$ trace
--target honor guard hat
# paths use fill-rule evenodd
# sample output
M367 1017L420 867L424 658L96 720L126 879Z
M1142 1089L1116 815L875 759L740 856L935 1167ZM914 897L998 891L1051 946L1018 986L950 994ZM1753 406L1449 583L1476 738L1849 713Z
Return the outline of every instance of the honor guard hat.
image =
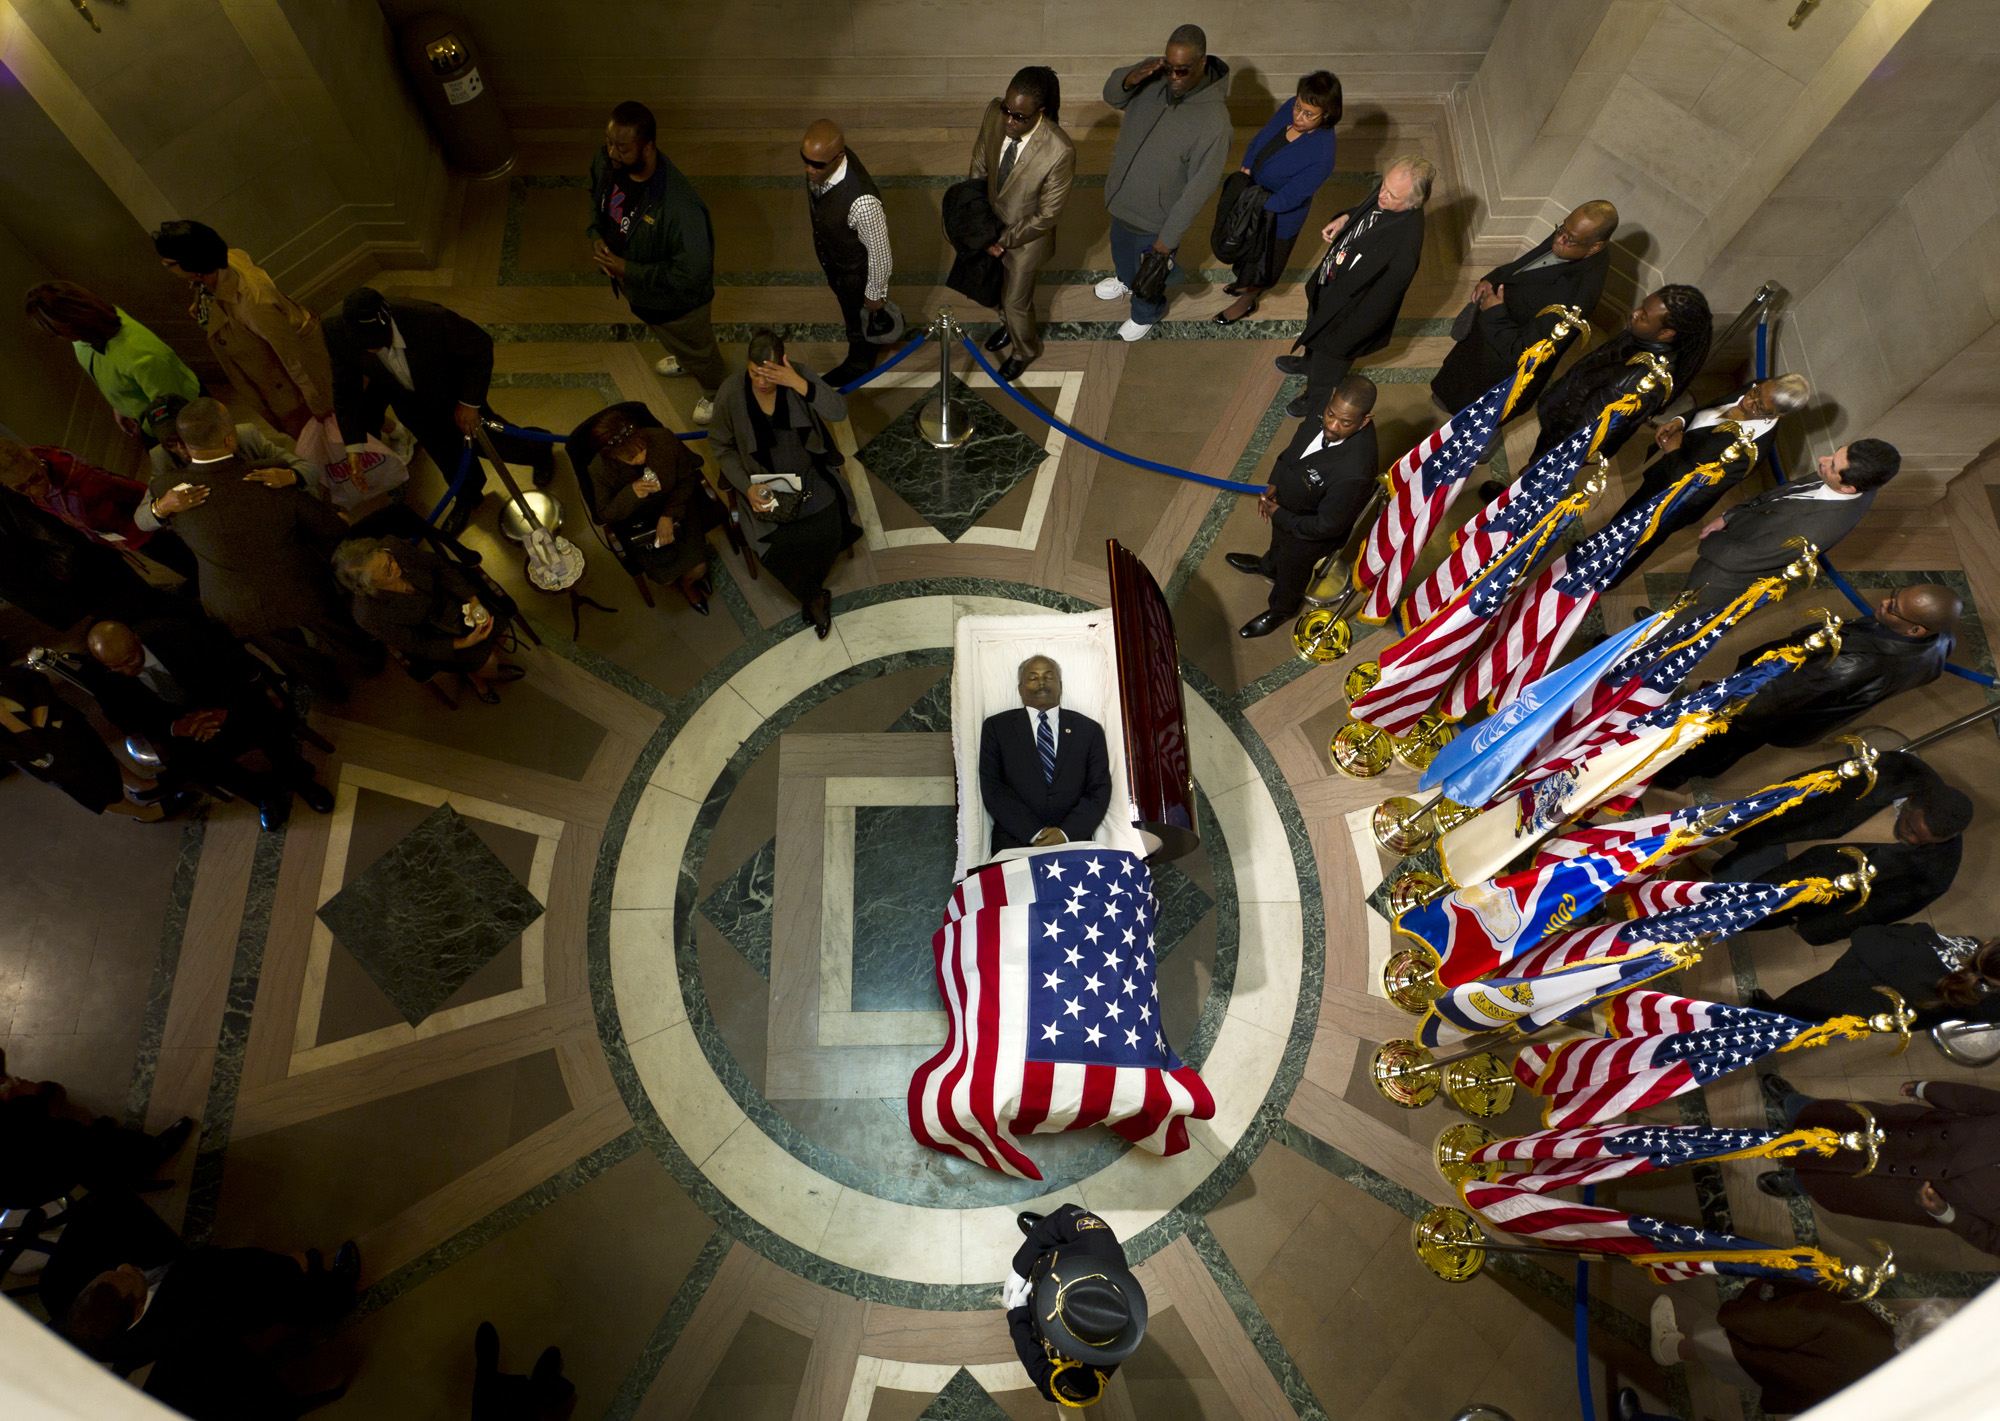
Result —
M1110 1367L1128 1358L1143 1338L1149 1314L1145 1293L1128 1269L1099 1255L1059 1252L1039 1279L1031 1303L1034 1321L1050 1348L1063 1357L1089 1366Z
M895 302L885 299L883 305L875 311L864 313L864 336L870 343L881 345L895 344L903 339L905 332L905 317Z

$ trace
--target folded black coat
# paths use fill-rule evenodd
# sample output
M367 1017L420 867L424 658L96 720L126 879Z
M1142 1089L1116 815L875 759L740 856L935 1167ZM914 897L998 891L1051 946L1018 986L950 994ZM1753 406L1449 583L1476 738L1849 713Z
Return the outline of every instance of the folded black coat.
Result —
M1264 208L1270 193L1239 170L1225 180L1218 200L1210 247L1218 258L1231 264L1256 263L1260 254L1275 254L1276 218ZM1270 285L1271 281L1253 281L1246 277L1245 284Z
M1000 305L1004 280L1003 261L986 250L998 240L1004 227L992 210L985 178L970 178L948 188L943 201L943 225L948 239L958 253L947 279L947 286L981 305L995 309Z

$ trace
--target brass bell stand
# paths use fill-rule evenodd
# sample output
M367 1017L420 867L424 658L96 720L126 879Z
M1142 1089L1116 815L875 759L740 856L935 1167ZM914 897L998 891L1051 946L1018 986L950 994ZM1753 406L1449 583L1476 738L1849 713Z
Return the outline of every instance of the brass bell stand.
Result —
M1380 1094L1394 1104L1411 1110L1429 1104L1441 1091L1467 1115L1487 1119L1505 1111L1513 1101L1515 1085L1509 1066L1489 1051L1479 1049L1437 1061L1428 1048L1413 1040L1398 1039L1378 1047L1370 1063L1370 1077Z

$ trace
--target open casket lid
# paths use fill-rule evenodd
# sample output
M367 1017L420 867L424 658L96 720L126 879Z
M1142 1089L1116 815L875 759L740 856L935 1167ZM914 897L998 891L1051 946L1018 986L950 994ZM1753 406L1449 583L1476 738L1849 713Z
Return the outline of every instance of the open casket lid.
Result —
M1177 644L1171 612L1155 579L1137 555L1110 538L1107 553L1128 785L1137 828L1148 842L1149 857L1166 860L1182 857L1198 847L1189 743Z

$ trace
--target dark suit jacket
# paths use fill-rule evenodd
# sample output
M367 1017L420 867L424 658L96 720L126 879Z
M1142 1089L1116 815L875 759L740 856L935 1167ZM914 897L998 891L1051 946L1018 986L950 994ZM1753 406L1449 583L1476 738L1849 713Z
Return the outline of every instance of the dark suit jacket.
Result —
M1802 1154L1789 1162L1813 1199L1832 1211L1856 1217L1947 1228L1984 1252L2000 1255L2000 1091L1943 1081L1926 1082L1924 1102L1870 1103L1870 1108L1887 1135L1875 1173L1857 1176L1865 1161L1857 1152L1842 1150L1827 1158ZM1844 1101L1820 1100L1801 1111L1797 1125L1845 1130L1859 1127L1860 1118ZM1950 1224L1938 1223L1917 1201L1918 1187L1928 1180L1956 1213Z
M1910 922L1857 928L1845 953L1827 970L1792 987L1776 999L1777 1011L1807 1020L1825 1020L1842 1014L1867 1015L1886 1009L1887 1000L1873 989L1882 985L1897 991L1916 1012L1916 1030L1929 1030L1948 1020L2000 1022L2000 993L1989 994L1974 1006L1921 1004L1938 1000L1938 985L1947 972L1937 951L1940 935L1927 924Z
M1769 916L1747 931L1755 932L1790 926L1814 946L1843 940L1865 925L1894 923L1922 911L1951 888L1962 857L1961 836L1935 845L1906 845L1899 841L1859 844L1876 872L1868 902L1856 912L1848 913L1853 897L1822 905L1804 905ZM1834 877L1854 868L1852 859L1830 843L1809 848L1760 878L1773 884L1811 877Z
M171 1228L135 1195L122 1191L95 1190L66 1213L64 1230L41 1276L38 1293L58 1329L81 1290L99 1274L129 1263L147 1270L187 1257L188 1250Z
M210 613L237 635L246 637L312 623L338 613L329 561L334 547L348 535L348 527L330 507L317 501L299 486L277 489L244 480L249 466L237 457L183 468L155 476L150 489L155 500L182 481L205 486L212 491L203 503L171 517L170 526L197 558L200 597Z
M1485 274L1484 281L1507 288L1501 303L1476 313L1471 332L1452 347L1430 388L1451 412L1460 412L1513 372L1523 352L1553 329L1555 316L1537 317L1537 313L1553 303L1579 308L1588 319L1601 296L1610 257L1610 247L1594 256L1555 264L1529 273L1519 270L1552 251L1553 233L1520 257ZM1543 363L1515 406L1514 419L1527 412L1575 336L1574 332L1557 350L1556 358Z
M1014 1256L1011 1270L1033 1283L1039 1269L1050 1256L1081 1254L1109 1259L1121 1267L1129 1266L1125 1251L1107 1222L1074 1204L1065 1204L1035 1224ZM1055 1370L1043 1346L1042 1335L1029 1305L1024 1305L1008 1311L1009 1330L1024 1368L1046 1400L1056 1399L1048 1383ZM1109 1374L1117 1371L1114 1366L1099 1369Z
M1937 680L1956 642L1949 633L1914 638L1893 631L1871 615L1843 625L1840 654L1807 664L1776 679L1757 694L1738 719L1756 723L1768 743L1794 748L1812 743L1890 697ZM1801 641L1814 630L1807 628L1745 652L1737 664L1740 670L1766 652Z
M1720 1307L1717 1315L1736 1361L1760 1385L1764 1412L1785 1415L1806 1411L1896 1356L1892 1328L1865 1308L1821 1288L1780 1279L1762 1279Z
M438 304L414 299L390 299L387 304L392 321L405 340L413 390L405 390L374 352L366 350L338 311L324 319L323 330L333 367L336 414L344 438L352 442L381 429L385 410L393 407L412 428L450 413L456 404L484 405L489 387L494 360L492 339L479 325Z
M1346 261L1335 268L1332 281L1321 283L1316 266L1306 285L1309 313L1298 343L1315 351L1352 359L1382 348L1389 342L1400 307L1420 262L1424 236L1424 215L1421 207L1399 212L1385 212L1349 247ZM1357 222L1377 203L1375 191L1347 213L1350 223Z
M1045 779L1034 736L1034 719L1024 706L988 717L983 724L980 751L980 780L983 803L994 821L991 850L1025 846L1043 827L1057 827L1072 841L1092 838L1109 805L1111 783L1106 739L1100 724L1065 705L1058 716L1054 783Z
M1612 517L1619 517L1643 505L1702 464L1713 463L1730 444L1733 437L1714 425L1686 432L1678 450L1656 452L1642 470L1639 485ZM1758 457L1738 468L1732 467L1717 482L1687 489L1675 507L1661 519L1654 535L1634 547L1614 586L1639 569L1654 549L1679 529L1707 520L1708 514L1725 493L1736 487L1763 459L1775 429L1759 441ZM1717 402L1723 408L1733 405L1745 392L1741 389Z
M1793 537L1806 537L1821 554L1830 550L1862 520L1877 495L1873 489L1848 500L1801 497L1820 485L1816 478L1788 483L1746 499L1724 514L1727 526L1699 542L1699 558L1730 573L1768 576L1793 560L1798 554L1785 543Z
M111 723L125 733L142 735L159 747L164 746L174 722L194 710L220 709L260 714L272 708L261 687L257 663L218 626L208 621L162 620L144 622L133 628L145 649L160 661L181 692L181 698L169 702L138 679L110 671L91 661L83 665L81 676Z
M1345 541L1376 485L1379 463L1375 425L1369 424L1339 444L1319 449L1308 458L1302 451L1323 432L1317 420L1302 420L1291 442L1275 463L1272 475L1278 505L1270 520L1277 531L1300 542L1337 545Z
M1915 754L1898 751L1879 756L1875 788L1864 793L1863 780L1846 781L1839 789L1810 798L1786 812L1733 836L1738 853L1771 845L1837 839L1854 830L1892 804L1936 783L1939 776ZM1841 761L1830 761L1812 770L1835 768ZM1734 854L1715 864L1719 872Z

